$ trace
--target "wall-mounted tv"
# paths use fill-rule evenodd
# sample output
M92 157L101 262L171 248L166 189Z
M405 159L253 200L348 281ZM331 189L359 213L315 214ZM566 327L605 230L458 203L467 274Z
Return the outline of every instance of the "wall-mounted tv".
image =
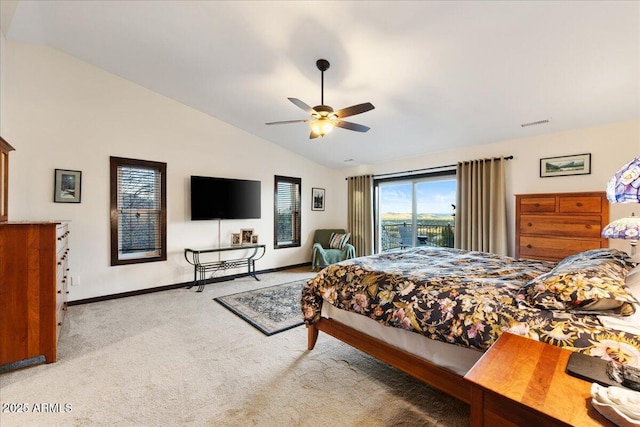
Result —
M232 219L253 219L261 217L261 182L257 181L199 176L191 176L191 220Z

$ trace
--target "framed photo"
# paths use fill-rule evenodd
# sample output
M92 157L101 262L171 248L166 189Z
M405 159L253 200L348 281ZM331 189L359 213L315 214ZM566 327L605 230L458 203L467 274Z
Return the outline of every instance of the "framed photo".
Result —
M547 177L591 174L591 156L590 152L585 154L581 154L540 159L540 177Z
M259 243L258 234L252 234L251 239L251 243L253 244L257 244Z
M325 211L325 189L321 188L312 188L312 211Z
M231 236L231 246L240 246L241 244L241 233L232 233Z
M253 229L241 229L241 244L245 245L246 244L250 244L252 243Z
M59 203L81 203L81 179L82 171L55 169L54 190L54 202Z

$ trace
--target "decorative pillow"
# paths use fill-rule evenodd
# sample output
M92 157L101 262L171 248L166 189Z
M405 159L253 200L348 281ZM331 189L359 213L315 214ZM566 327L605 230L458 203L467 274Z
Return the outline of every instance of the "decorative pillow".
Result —
M330 238L329 241L329 247L333 249L343 249L344 246L348 241L350 237L350 233L342 234L336 233L332 233Z
M561 261L549 272L541 275L527 282L518 292L518 298L533 307L552 310L582 310L600 311L617 310L626 315L632 314L635 310L633 304L638 302L625 288L625 278L628 271L634 266L627 254L615 249L597 249L570 256Z
M625 280L625 284L629 291L636 299L636 300L640 301L640 264L639 264L627 273Z

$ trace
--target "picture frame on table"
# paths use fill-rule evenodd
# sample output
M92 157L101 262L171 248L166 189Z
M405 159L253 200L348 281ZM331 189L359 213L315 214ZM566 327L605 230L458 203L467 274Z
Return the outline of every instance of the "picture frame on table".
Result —
M251 244L257 244L259 243L258 234L252 234L251 239Z
M581 154L544 158L540 158L540 177L546 177L565 176L591 174L591 153L584 153L586 154Z
M240 246L241 244L241 233L231 233L231 246Z
M82 173L81 171L60 169L55 169L54 176L54 203L81 203L81 185Z
M241 244L244 245L252 244L252 238L254 230L255 229L241 229L240 233L241 235Z
M325 211L325 188L312 188L312 211Z

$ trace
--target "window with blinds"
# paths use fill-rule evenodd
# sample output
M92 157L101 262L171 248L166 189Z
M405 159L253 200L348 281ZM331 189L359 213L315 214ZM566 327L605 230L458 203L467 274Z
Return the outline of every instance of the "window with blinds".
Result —
M280 176L275 176L274 203L274 248L299 247L301 243L301 178L296 178Z
M166 163L111 157L111 265L117 265L166 260Z

